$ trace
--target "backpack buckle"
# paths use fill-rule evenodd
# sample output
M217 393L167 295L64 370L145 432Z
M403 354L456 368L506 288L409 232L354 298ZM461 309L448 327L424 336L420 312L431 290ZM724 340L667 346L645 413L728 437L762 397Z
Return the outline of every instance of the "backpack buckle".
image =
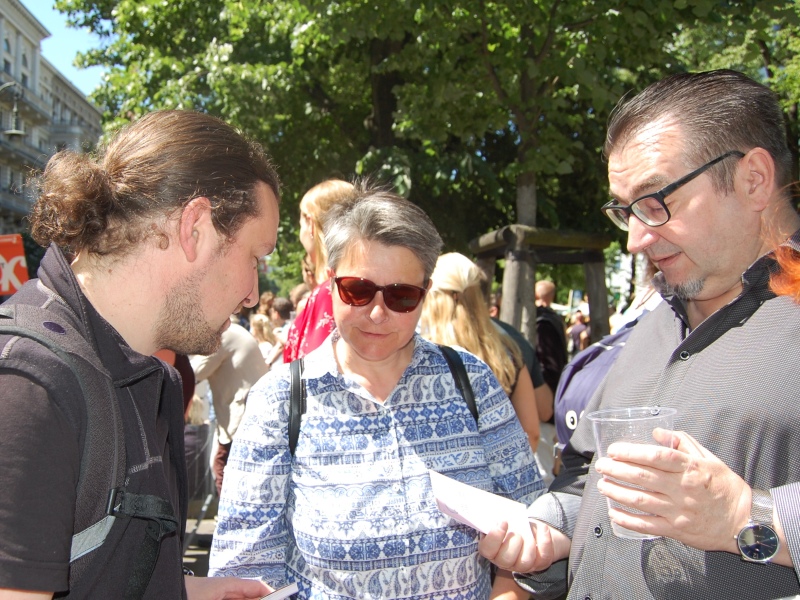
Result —
M109 493L106 509L106 515L116 516L118 510L122 504L125 492L123 488L112 488ZM119 502L117 501L119 497Z

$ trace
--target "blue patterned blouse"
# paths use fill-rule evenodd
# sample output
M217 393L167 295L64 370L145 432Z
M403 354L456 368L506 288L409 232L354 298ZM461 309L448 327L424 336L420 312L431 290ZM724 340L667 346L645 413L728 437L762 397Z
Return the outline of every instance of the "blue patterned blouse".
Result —
M287 432L289 391L288 365L267 374L251 390L244 419L236 435L228 461L210 560L210 575L260 578L275 587L297 581L302 599L488 599L490 591L489 563L477 553L478 532L443 515L436 506L427 469L432 469L466 483L529 504L543 491L543 484L525 434L506 395L488 367L473 355L460 350L472 385L480 415L478 427L455 385L445 360L436 346L416 335L413 358L394 391L381 405L365 389L338 371L332 350L337 333L306 357L304 374L307 390L307 405L294 458L289 453Z

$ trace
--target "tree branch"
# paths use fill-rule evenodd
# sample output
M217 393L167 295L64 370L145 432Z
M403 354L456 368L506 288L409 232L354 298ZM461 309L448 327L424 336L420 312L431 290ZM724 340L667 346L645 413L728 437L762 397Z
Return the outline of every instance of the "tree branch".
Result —
M534 57L534 61L538 66L541 62L549 53L552 47L555 34L554 24L556 13L561 2L561 0L556 0L551 7L548 17L547 26L547 33L541 47Z
M485 0L480 0L481 12L481 54L491 85L501 102L507 106L516 119L520 128L527 128L530 126L525 117L522 107L514 103L509 95L503 88L496 70L489 59L489 55L488 46L489 42L488 33L488 25L485 16L486 13Z

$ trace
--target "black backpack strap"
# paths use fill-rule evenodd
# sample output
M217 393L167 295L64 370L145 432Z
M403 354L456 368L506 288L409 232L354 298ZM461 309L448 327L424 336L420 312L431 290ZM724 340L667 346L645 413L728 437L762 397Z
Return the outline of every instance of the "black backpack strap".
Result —
M76 503L76 525L80 526L79 520L89 519L94 522L72 536L70 583L88 567L87 559L79 560L103 544L117 518L141 518L150 521L126 589L126 600L137 600L143 597L157 560L162 538L178 529L180 524L169 501L156 496L125 493L126 457L122 417L116 402L116 392L110 375L95 358L95 353L80 333L46 309L30 305L17 304L0 306L0 334L30 339L49 349L71 370L81 390L87 413L86 439L82 453ZM109 490L107 502L93 506L99 490ZM79 519L78 510L84 511Z
M288 431L289 447L291 455L294 456L299 434L302 416L305 412L306 408L306 391L305 384L302 380L303 364L303 358L294 360L290 364L290 398L288 414Z
M161 540L167 535L176 532L180 525L170 502L157 496L133 494L121 490L113 490L109 498L108 512L114 516L145 519L149 521L146 530L144 539L139 549L126 589L125 600L139 600L143 597L148 586L160 551Z
M99 495L122 486L125 478L126 458L121 414L116 402L108 401L116 397L111 377L93 357L93 351L81 334L68 324L45 309L30 305L17 304L0 306L0 334L30 339L49 349L71 370L81 390L86 409L87 428L82 452L77 490L75 527L87 526L73 535L70 560L71 564L101 546L113 525L115 517L107 512L103 499L98 503L91 501ZM70 569L82 571L82 564ZM92 378L92 370L100 374ZM99 385L101 376L104 382Z
M472 387L467 374L466 369L460 356L457 351L450 347L445 345L438 345L448 365L453 376L457 387L460 391L477 425L479 416Z

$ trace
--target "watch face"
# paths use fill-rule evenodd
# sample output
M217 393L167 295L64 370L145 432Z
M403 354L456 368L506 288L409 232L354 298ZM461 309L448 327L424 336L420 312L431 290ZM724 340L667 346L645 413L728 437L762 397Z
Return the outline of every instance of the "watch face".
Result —
M742 530L738 537L738 545L743 556L748 559L755 562L766 562L773 558L778 551L779 541L777 534L771 527L761 524L752 524Z

